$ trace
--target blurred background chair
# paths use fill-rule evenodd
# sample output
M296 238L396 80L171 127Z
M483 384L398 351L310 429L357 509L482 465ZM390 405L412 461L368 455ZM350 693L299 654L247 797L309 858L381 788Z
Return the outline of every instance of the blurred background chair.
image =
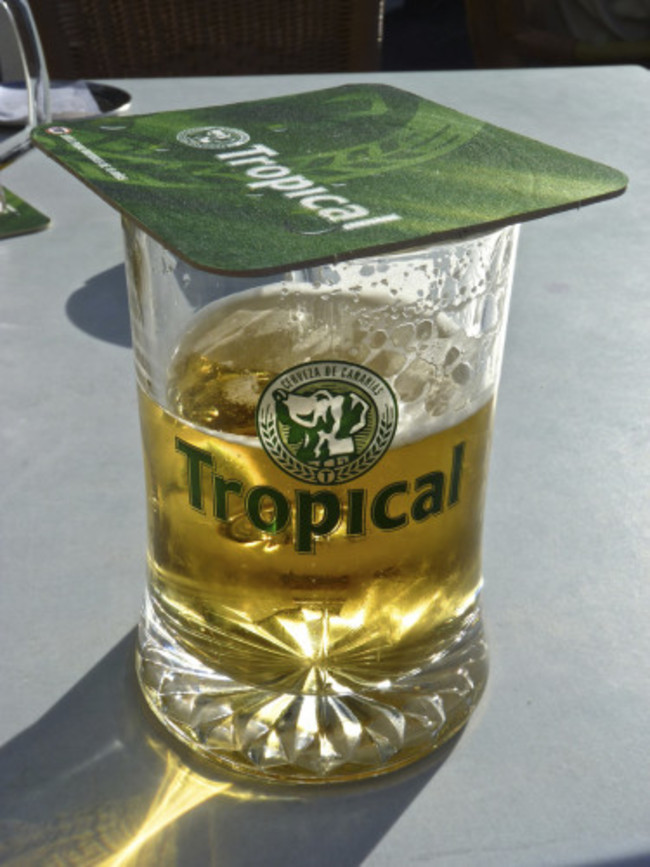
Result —
M464 0L466 24L475 66L479 68L493 68L516 67L522 65L522 59L516 49L514 35L522 22L522 10L517 0Z
M466 23L475 67L492 68L538 66L565 66L628 63L650 66L650 0L631 0L615 3L610 0L464 0Z
M474 64L467 33L463 0L385 0L384 38L382 48L382 68L389 71L473 68ZM494 0L480 0L488 15Z
M375 70L380 69L383 8L383 0L30 0L43 45L51 79L64 79L322 72Z

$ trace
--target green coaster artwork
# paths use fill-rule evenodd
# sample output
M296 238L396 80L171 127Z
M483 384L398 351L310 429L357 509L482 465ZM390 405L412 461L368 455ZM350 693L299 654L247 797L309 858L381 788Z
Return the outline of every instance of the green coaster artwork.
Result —
M399 249L490 230L615 196L625 190L627 178L616 170L500 128L391 86L358 84L261 101L129 117L95 119L37 129L35 143L170 250L197 267L224 274L267 273Z
M34 232L46 228L50 222L50 218L40 212L6 188L4 188L5 211L0 212L0 239Z

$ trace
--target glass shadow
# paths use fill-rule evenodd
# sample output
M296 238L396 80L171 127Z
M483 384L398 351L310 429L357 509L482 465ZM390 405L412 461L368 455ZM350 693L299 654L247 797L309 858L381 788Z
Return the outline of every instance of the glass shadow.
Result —
M66 312L69 319L74 325L90 335L104 341L125 347L132 347L129 316L125 264L120 264L93 276L83 286L72 293L66 302Z
M365 782L304 787L264 783L201 766L171 740L145 708L135 676L133 662L135 630L130 633L40 720L0 749L0 864L25 867L54 863L108 867L135 865L202 867L236 867L262 863L271 867L306 863L315 867L357 867L378 843L453 750L459 736L428 759L402 771Z

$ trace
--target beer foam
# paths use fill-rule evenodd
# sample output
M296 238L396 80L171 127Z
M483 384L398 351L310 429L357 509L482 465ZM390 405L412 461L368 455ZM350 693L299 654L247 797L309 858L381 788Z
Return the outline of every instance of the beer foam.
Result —
M504 336L511 275L508 260L513 251L511 234L497 233L468 242L444 245L371 260L356 260L285 274L253 286L249 278L220 278L224 296L201 309L173 355L171 370L178 369L187 357L200 357L205 368L233 378L227 400L241 403L241 412L254 417L262 376L267 381L298 364L323 361L350 362L370 369L388 383L397 400L399 421L394 443L402 445L464 421L495 395ZM234 381L239 373L251 381ZM234 433L218 432L228 440Z
M436 417L432 417L420 407L415 407L398 403L399 422L397 431L393 441L393 447L400 447L416 442L441 431L446 430L463 422L492 400L496 392L491 388L459 410L448 412Z

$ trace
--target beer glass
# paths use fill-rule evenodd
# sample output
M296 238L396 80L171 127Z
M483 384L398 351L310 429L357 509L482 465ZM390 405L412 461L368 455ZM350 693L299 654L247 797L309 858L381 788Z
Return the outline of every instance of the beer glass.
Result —
M480 697L487 677L487 656L480 611L482 526L491 433L518 234L517 226L438 244L263 276L223 276L191 267L126 218L123 222L144 454L148 516L148 585L137 650L137 671L147 702L164 725L196 753L241 772L284 781L311 782L362 778L400 767L428 754L462 728Z

